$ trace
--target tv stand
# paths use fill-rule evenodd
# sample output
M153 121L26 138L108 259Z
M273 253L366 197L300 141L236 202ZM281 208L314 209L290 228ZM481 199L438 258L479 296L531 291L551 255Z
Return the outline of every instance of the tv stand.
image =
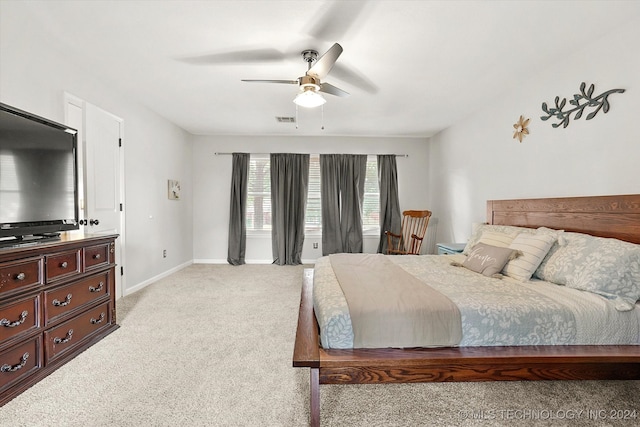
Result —
M31 246L0 249L0 407L118 328L116 321L115 288L115 243L116 235L95 235L86 237L57 236L56 240L38 240Z

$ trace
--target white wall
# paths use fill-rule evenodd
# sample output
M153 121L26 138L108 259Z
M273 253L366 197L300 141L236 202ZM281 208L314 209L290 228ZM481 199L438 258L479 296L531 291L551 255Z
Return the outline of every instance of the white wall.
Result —
M85 69L79 58L75 58L37 23L20 2L0 2L0 101L57 121L63 121L63 92L68 92L117 115L125 120L126 251L127 289L137 287L194 259L202 261L226 262L231 156L213 156L216 151L329 153L334 152L372 154L385 153L409 154L409 159L398 158L401 209L426 207L432 210L427 251L432 252L434 241L466 241L471 222L484 220L486 199L633 193L639 192L640 128L634 125L640 102L634 92L640 85L640 61L636 41L640 39L640 26L636 21L545 68L541 66L533 77L524 78L519 89L487 99L485 108L430 139L379 138L225 137L192 136L131 99L115 83L99 79L99 70ZM582 81L595 84L597 94L612 88L625 88L627 93L610 96L611 112L598 114L592 121L574 121L565 129L553 129L549 122L540 121L542 101L551 102L555 96L572 97ZM247 259L256 262L271 262L270 239L253 239L248 242ZM512 138L512 125L521 114L531 118L530 134L521 144ZM183 192L181 202L167 200L166 179L180 179ZM321 238L309 236L302 256L306 260L314 260L321 252L308 246ZM376 245L375 239L365 242L365 250L372 252ZM168 258L162 259L162 249L168 250Z
M640 38L640 22L635 22L587 46L582 50L557 60L553 66L539 69L535 76L523 80L517 90L488 99L484 109L431 138L429 171L430 203L439 221L437 241L466 242L470 233L471 223L486 221L486 199L497 199L640 193L640 128L637 123L640 106L640 59L637 42ZM601 110L593 119L586 121L587 112L577 122L572 119L567 128L552 128L553 119L543 122L542 101L552 105L556 95L572 99L582 81L595 85L595 95L616 88L626 89L626 93L610 95L611 110L605 115ZM520 115L531 118L530 133L521 143L512 138L514 125ZM519 53L514 51L514 61Z
M66 47L62 46L35 21L26 8L18 2L2 2L0 6L0 101L58 122L64 122L63 95L66 91L124 119L124 136L126 243L124 266L126 270L126 291L139 287L150 280L192 260L192 242L191 144L187 133L143 106L132 101L114 84L97 78L95 70L85 69L79 58L75 58ZM179 179L183 185L183 200L176 202L167 200L167 179ZM168 258L162 258L162 249L168 249Z
M193 136L194 258L196 262L226 262L227 254L230 188L232 166L231 155L215 155L216 152L237 152L260 153L283 152L302 153L391 154L406 154L410 157L397 159L400 206L401 210L427 208L428 194L426 183L428 178L428 147L426 139L410 138L294 137L268 137ZM251 237L247 239L246 261L250 263L269 263L273 262L270 236L262 237ZM304 262L312 262L322 254L321 245L321 237L306 235L302 256ZM378 238L366 238L364 244L364 252L376 252ZM312 242L319 242L319 249L312 249Z

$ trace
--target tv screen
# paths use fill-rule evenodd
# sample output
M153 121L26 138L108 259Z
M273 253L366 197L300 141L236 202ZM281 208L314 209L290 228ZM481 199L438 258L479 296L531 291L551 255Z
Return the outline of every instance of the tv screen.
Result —
M14 237L20 240L28 236L52 236L61 231L78 229L78 196L76 151L77 147L77 131L66 126L0 103L0 238Z

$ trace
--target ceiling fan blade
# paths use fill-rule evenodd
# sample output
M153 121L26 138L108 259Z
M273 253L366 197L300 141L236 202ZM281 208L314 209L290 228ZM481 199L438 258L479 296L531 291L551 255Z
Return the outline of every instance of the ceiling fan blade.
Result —
M366 92L374 94L378 92L378 87L370 80L356 70L349 67L341 63L337 63L332 70L331 77L336 78L345 82Z
M341 97L346 97L350 95L349 93L328 83L321 83L319 91L325 93Z
M316 20L309 33L313 38L329 41L342 39L348 30L353 24L362 12L364 8L368 7L371 2L359 1L335 1L328 6L323 14Z
M325 77L329 72L332 68L343 50L340 44L336 43L327 51L319 58L317 60L311 68L307 71L306 75L313 75L321 79Z
M179 58L180 61L197 65L220 64L262 63L263 62L275 62L282 61L287 58L285 54L275 49L266 48L264 49L251 49L247 50L208 54L204 55Z
M290 84L294 84L298 85L300 81L296 80L266 80L246 79L242 79L241 81L245 82L264 83L273 83Z

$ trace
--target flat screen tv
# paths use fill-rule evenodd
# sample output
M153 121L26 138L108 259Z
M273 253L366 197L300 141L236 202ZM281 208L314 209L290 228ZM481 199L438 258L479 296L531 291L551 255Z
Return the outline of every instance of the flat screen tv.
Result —
M79 228L77 155L77 131L61 124L0 103L0 246L56 238L60 232Z

